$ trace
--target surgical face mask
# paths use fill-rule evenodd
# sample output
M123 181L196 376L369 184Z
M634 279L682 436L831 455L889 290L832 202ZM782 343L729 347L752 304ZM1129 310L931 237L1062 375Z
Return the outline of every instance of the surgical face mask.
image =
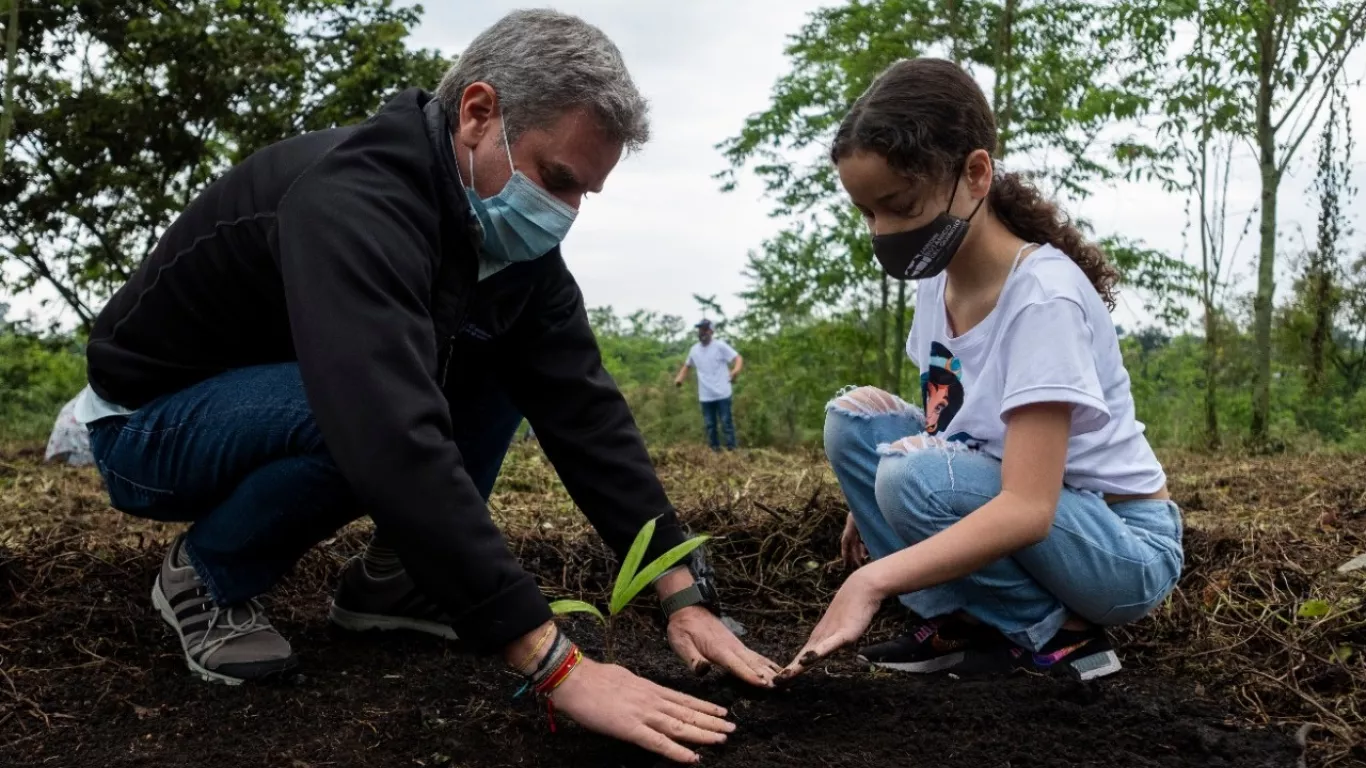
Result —
M874 254L888 275L901 280L919 280L936 276L944 270L958 250L967 234L970 222L986 199L980 200L966 220L949 213L957 188L957 182L945 211L923 227L886 235L873 235L872 240Z
M502 135L512 176L499 192L489 198L480 198L474 189L474 161L472 151L470 161L471 181L465 189L467 197L483 228L485 254L491 261L508 263L534 260L551 251L563 241L576 217L577 211L533 182L513 165L505 127Z

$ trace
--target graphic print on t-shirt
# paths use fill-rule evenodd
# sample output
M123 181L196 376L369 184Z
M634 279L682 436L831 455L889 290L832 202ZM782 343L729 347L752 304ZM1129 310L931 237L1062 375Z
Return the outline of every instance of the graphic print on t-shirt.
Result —
M932 342L928 368L921 375L922 398L926 422L926 434L939 435L945 433L953 419L962 406L964 398L961 363L948 348L938 342Z

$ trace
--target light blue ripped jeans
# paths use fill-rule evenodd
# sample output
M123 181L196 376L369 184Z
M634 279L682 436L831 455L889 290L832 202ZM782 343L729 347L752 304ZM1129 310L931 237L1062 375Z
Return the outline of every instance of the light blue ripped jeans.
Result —
M1161 603L1176 585L1183 563L1181 513L1175 502L1137 499L1109 504L1098 493L1064 486L1049 537L958 580L901 596L901 602L923 618L943 616L960 610L1001 631L1008 639L1032 651L1039 651L1061 627L1071 612L1102 627L1141 619ZM882 391L868 388L837 398L828 405L824 437L825 449L871 558L881 558L925 539L955 523L998 495L1001 489L1001 462L988 455L926 435L918 446L897 442L906 437L924 434L924 418L918 408Z

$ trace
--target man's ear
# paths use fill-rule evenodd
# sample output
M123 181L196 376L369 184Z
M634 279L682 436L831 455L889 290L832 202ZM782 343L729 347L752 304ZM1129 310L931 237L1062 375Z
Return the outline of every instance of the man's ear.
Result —
M481 81L470 84L463 92L457 116L457 142L472 151L501 116L500 104L496 91L488 84Z

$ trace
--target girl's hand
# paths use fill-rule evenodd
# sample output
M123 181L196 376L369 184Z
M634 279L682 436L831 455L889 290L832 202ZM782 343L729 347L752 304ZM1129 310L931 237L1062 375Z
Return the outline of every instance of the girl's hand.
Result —
M845 582L813 631L808 641L796 657L779 676L779 680L789 680L802 672L817 661L842 647L858 640L866 631L879 608L884 596L871 580L873 565L854 572Z
M862 541L852 513L849 513L841 538L841 551L844 565L851 569L856 569L868 559L868 552Z

